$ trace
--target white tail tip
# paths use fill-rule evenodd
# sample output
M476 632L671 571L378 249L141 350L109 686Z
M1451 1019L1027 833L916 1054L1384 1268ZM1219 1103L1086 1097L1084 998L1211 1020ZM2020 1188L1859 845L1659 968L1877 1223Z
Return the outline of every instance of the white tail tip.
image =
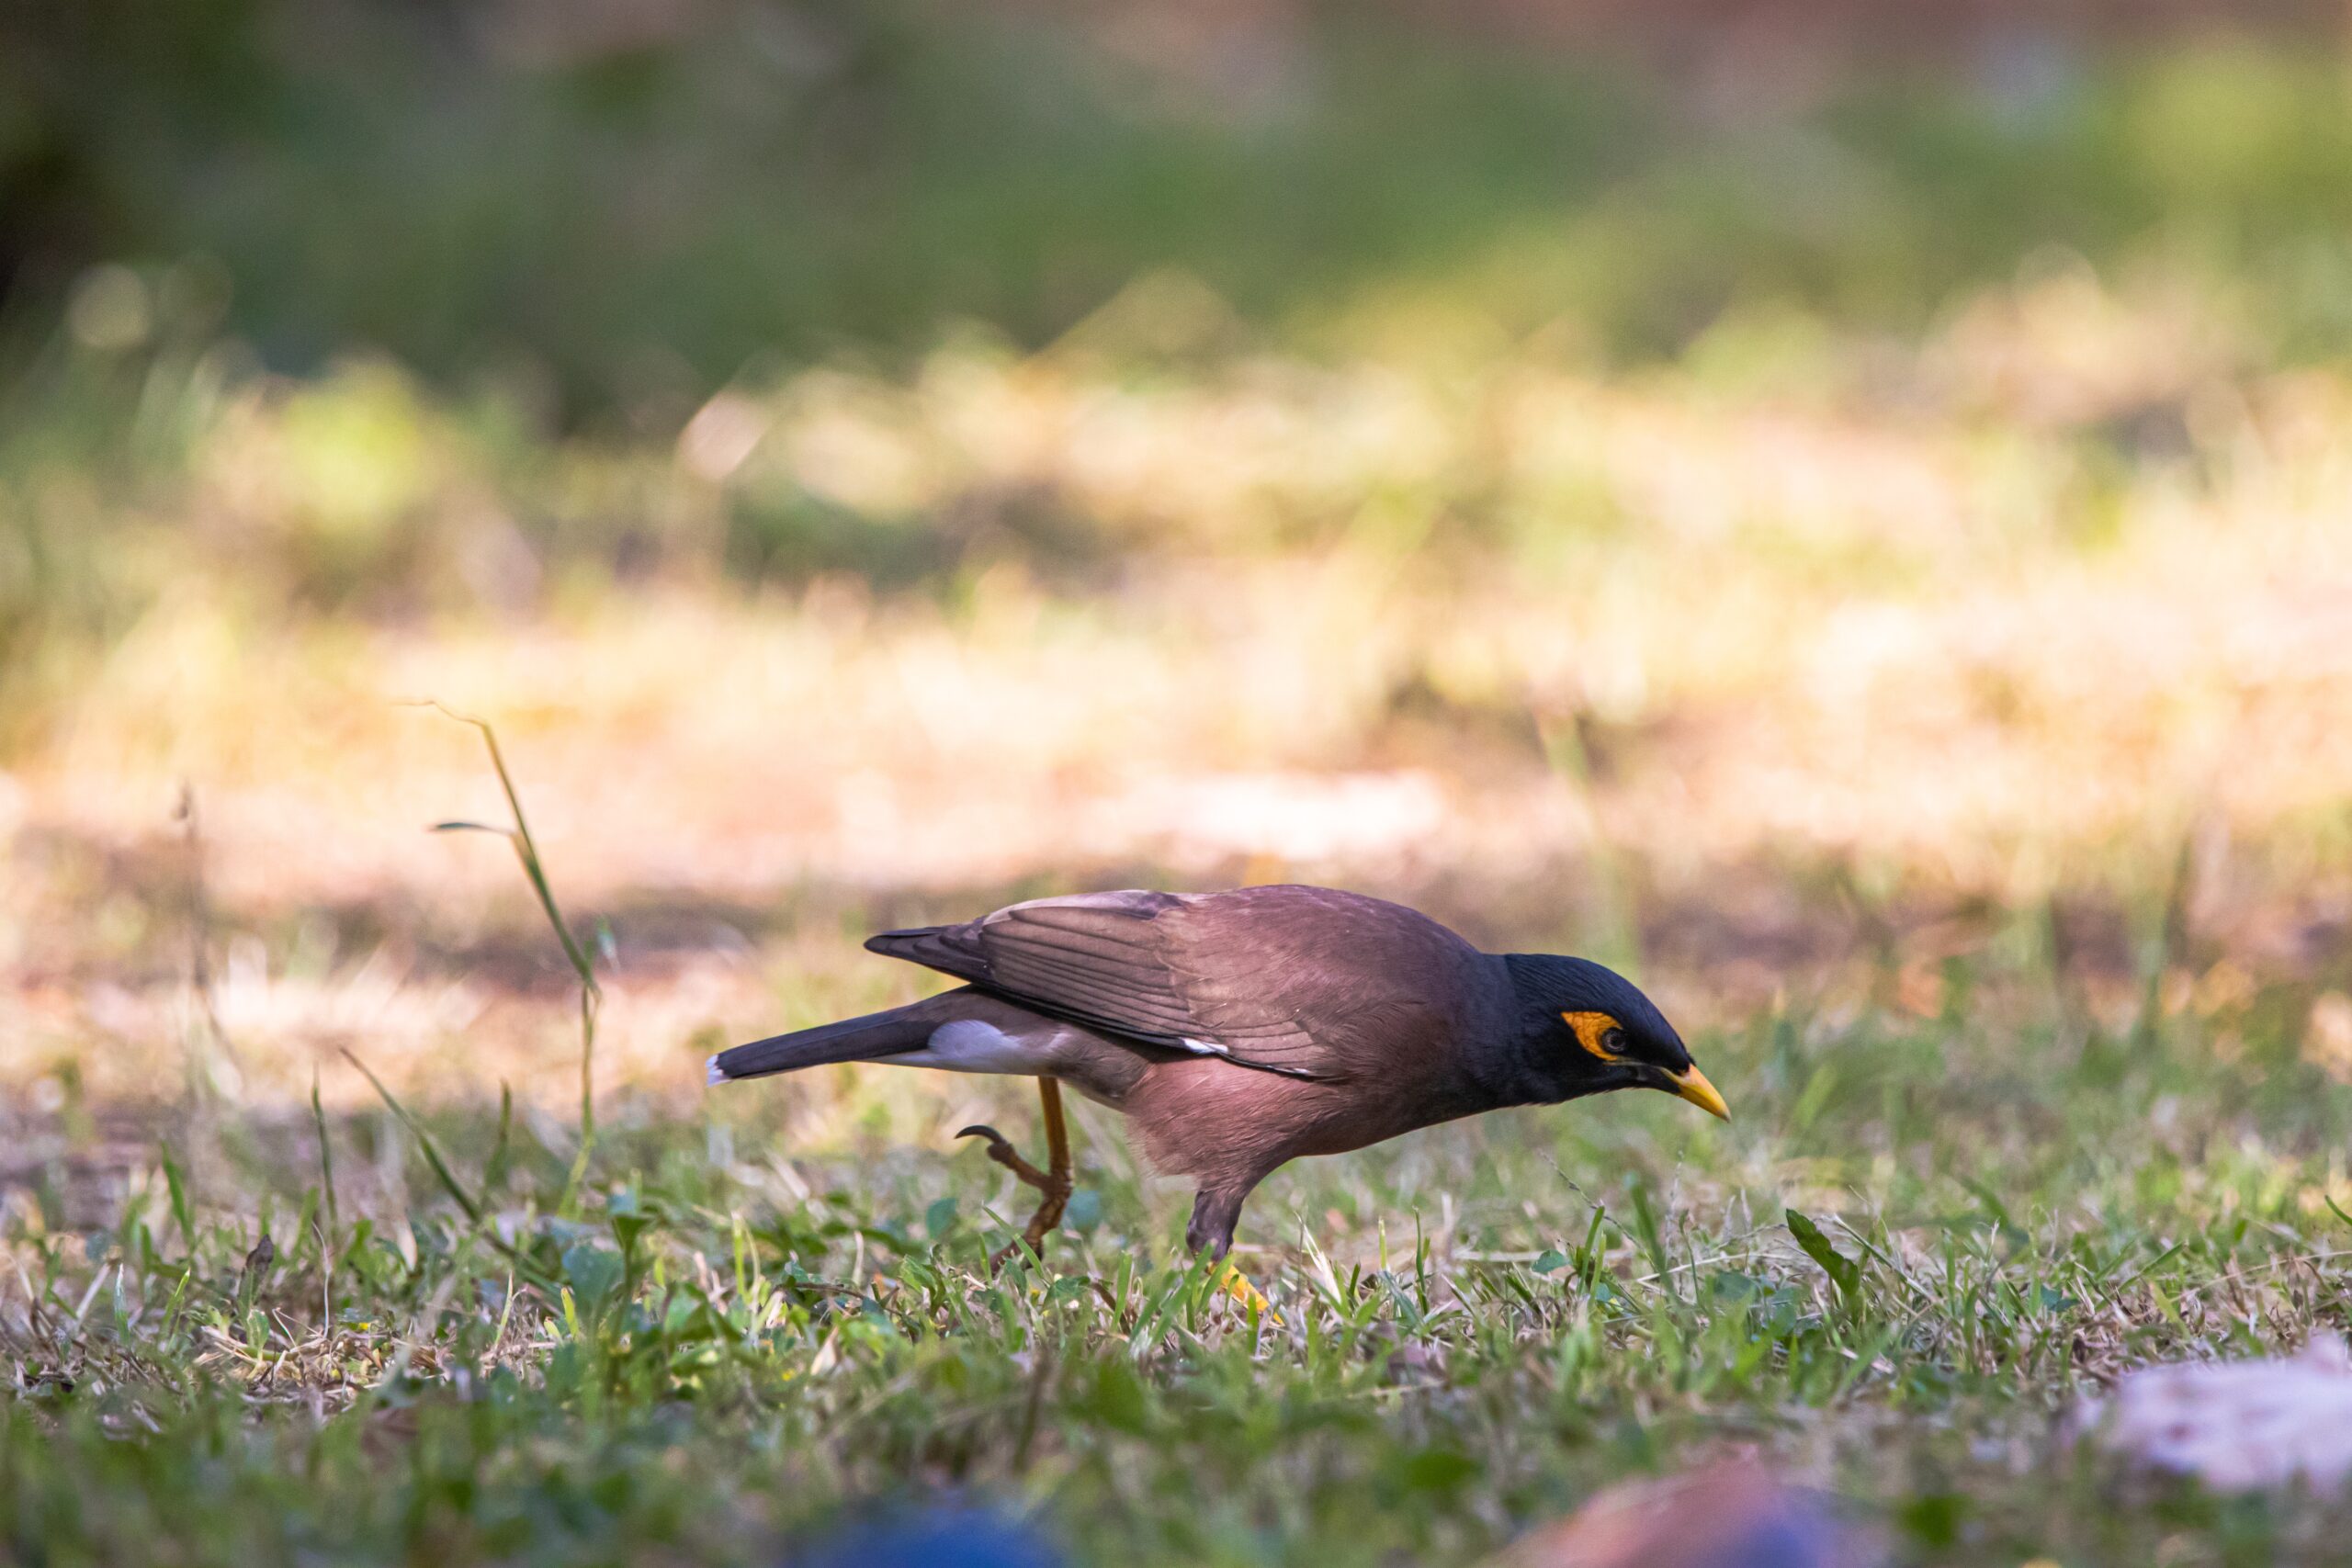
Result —
M718 1065L718 1058L716 1054L707 1058L707 1087L714 1087L728 1081L728 1076Z

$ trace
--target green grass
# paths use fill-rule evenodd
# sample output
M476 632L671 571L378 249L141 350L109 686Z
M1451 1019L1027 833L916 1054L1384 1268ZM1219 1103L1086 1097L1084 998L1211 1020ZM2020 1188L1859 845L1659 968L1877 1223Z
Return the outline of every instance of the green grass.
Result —
M1278 1174L1245 1214L1242 1260L1281 1316L1252 1322L1177 1254L1184 1194L1139 1181L1102 1112L1082 1116L1077 1228L990 1280L983 1260L1023 1217L1023 1192L975 1152L902 1146L799 1150L779 1135L791 1083L728 1090L697 1126L643 1113L606 1118L591 1181L564 1207L572 1147L553 1122L496 1127L489 1085L458 1085L426 1120L469 1217L390 1117L264 1126L201 1117L141 1169L87 1177L64 1152L6 1232L24 1275L0 1301L11 1373L0 1404L0 1553L21 1562L760 1562L851 1500L961 1490L1036 1511L1084 1562L1469 1562L1610 1482L1743 1444L1838 1484L1921 1562L2324 1562L2343 1516L2307 1500L2225 1500L2133 1478L2067 1445L2052 1422L2073 1396L2142 1360L2268 1353L2348 1320L2352 1223L2324 1200L2352 1128L2352 1096L2298 1061L2284 995L2086 1031L2044 976L1981 960L1952 964L1944 1017L1769 1015L1694 1045L1739 1116L1724 1129L1656 1096L1502 1115ZM266 1230L276 1259L248 1266Z

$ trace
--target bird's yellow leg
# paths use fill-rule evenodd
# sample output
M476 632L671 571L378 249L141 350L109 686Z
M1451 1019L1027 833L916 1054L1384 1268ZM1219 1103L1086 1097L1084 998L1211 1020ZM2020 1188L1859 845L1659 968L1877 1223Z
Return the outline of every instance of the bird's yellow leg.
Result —
M1057 1079L1041 1077L1039 1086L1048 1147L1048 1168L1042 1171L1021 1156L997 1129L982 1124L963 1128L956 1136L983 1136L989 1141L988 1156L1012 1172L1019 1180L1041 1190L1041 1201L1023 1232L1023 1240L1032 1253L1041 1252L1043 1241L1058 1224L1073 1190L1072 1165L1067 1127ZM990 1258L992 1272L1014 1249L1010 1244Z
M1073 1189L1072 1162L1058 1081L1052 1077L1040 1077L1039 1088L1048 1148L1048 1168L1041 1190L1044 1195L1023 1235L1032 1251L1038 1250L1046 1235L1057 1226Z

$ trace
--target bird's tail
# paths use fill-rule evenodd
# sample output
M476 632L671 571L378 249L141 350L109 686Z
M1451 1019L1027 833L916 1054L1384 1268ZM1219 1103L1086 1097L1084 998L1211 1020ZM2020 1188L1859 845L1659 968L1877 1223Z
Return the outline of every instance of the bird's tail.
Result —
M875 1059L918 1050L926 1044L939 1020L925 1013L921 1004L854 1018L742 1044L709 1057L707 1082L712 1085L843 1062Z

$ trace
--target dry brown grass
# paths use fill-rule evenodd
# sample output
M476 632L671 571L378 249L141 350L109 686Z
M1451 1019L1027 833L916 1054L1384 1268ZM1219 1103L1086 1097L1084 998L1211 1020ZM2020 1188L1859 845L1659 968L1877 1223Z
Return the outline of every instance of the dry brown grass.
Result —
M1422 896L1498 944L1607 940L1597 871L1627 884L1671 991L1702 1014L1765 994L1894 929L1934 960L1937 923L1977 908L2161 897L2189 843L2199 952L2264 974L2340 963L2352 734L2352 384L2250 369L2224 319L2161 291L2120 295L2063 265L1975 304L1913 354L1818 338L1792 355L1783 324L1726 325L1689 372L1610 378L1532 349L1474 371L1266 363L1160 381L1112 371L1086 333L1040 358L945 350L903 383L835 369L723 394L688 426L674 460L628 480L671 509L672 564L650 581L562 592L529 619L283 615L233 577L187 581L119 642L2 793L13 890L4 950L11 1082L41 1077L74 1041L105 1039L85 1070L104 1097L154 1089L185 1034L187 857L169 812L184 782L203 803L202 879L222 948L216 1004L257 1094L287 1101L335 1044L364 1038L396 1083L417 1087L494 1058L526 1089L553 1081L561 1000L499 852L422 837L425 822L493 811L496 788L465 735L400 703L433 696L502 724L565 897L620 929L611 1083L684 1090L699 1031L736 1035L909 983L846 958L851 925L876 902L971 900L1027 882L1301 876ZM248 395L206 437L185 515L211 539L337 538L400 525L446 542L502 536L480 459L379 370L317 389ZM752 599L713 586L687 546L723 507L789 490L874 521L969 514L975 530L947 596L876 596L845 576ZM1087 521L1068 549L1006 532L1010 496ZM2085 952L2128 976L2131 936L2090 911ZM1157 279L1104 317L1195 309L1198 296ZM1723 381L1745 332L1779 345L1762 379ZM611 483L611 457L584 449L564 459L580 483ZM1574 740L1586 777L1552 766L1538 732Z

